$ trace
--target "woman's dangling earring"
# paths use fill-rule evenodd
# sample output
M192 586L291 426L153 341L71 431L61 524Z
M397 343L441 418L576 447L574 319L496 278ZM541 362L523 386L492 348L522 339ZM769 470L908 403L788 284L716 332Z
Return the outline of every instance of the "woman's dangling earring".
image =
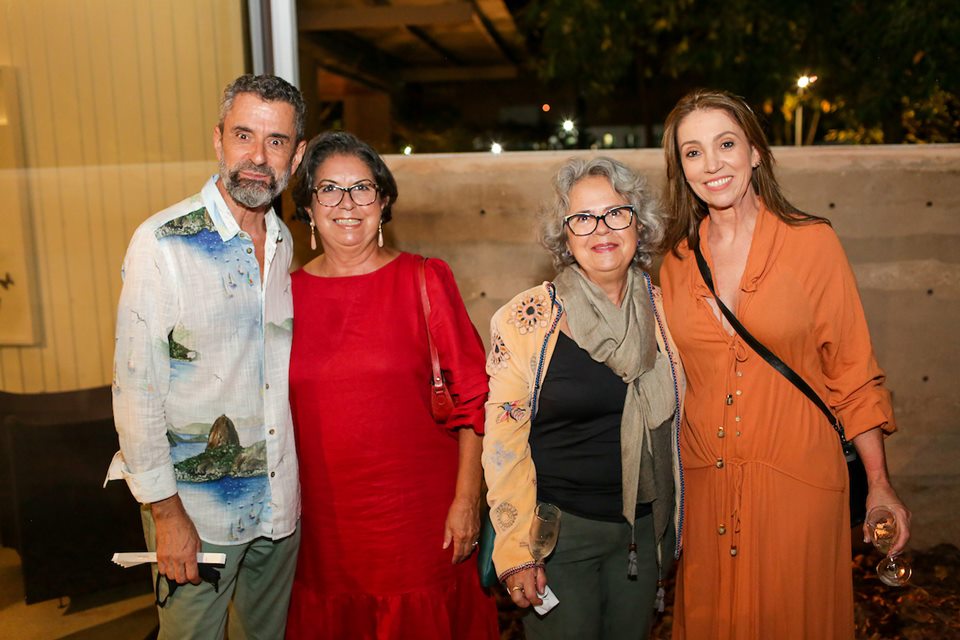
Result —
M312 219L309 224L310 226L310 242L311 250L316 251L317 249L316 231L314 223Z
M382 227L383 221L381 216L378 228L378 239L377 244L381 249L384 245L383 235L382 231Z

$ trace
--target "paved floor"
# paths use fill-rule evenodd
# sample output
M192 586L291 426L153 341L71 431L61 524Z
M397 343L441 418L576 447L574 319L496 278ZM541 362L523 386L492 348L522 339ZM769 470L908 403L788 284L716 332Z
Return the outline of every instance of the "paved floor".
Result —
M0 547L0 638L22 640L142 640L152 637L157 623L153 597L148 585L118 588L82 597L46 601L29 605L25 604L21 577L19 556L14 550Z

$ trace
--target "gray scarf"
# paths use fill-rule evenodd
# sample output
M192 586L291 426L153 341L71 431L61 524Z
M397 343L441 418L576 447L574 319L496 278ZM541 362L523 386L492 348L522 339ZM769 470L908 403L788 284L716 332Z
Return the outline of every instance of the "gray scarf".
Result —
M657 352L656 319L643 277L636 267L629 268L624 296L620 307L615 306L603 291L586 277L577 265L562 270L554 281L559 296L563 302L569 328L574 341L596 361L605 364L629 386L622 414L620 439L622 475L623 514L629 523L633 524L641 485L644 502L653 501L653 469L647 468L641 479L641 457L652 462L654 458L651 432L673 415L676 406L668 360Z

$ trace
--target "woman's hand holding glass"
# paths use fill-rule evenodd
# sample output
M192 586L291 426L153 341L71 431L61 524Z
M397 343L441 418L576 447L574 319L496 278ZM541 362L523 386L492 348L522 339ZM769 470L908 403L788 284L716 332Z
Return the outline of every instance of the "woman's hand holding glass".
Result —
M560 521L560 509L554 505L542 502L537 504L531 524L528 543L530 552L535 562L540 563L555 549ZM541 565L537 567L526 569L510 576L504 582L512 601L520 608L543 605L542 595L546 595L547 587L546 571Z
M906 541L901 539L903 536L899 526L900 521L892 508L887 506L876 506L869 511L866 517L865 527L874 546L886 556L878 564L876 570L880 580L889 586L903 586L907 584L912 574L911 566L905 559L897 555L903 548Z
M520 608L525 608L542 605L542 600L537 594L546 591L547 581L546 572L542 569L529 568L509 576L504 582L505 586L513 602Z
M893 513L897 526L897 535L890 550L888 555L898 555L903 551L910 539L911 513L903 503L889 483L874 483L870 487L866 503L868 516L874 508L885 507ZM869 519L863 524L864 542L873 542L873 535L868 525Z

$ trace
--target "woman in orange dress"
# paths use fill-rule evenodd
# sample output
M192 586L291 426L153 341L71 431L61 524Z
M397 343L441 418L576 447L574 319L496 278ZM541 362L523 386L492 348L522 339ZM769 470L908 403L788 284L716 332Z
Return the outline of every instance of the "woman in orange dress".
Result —
M756 117L743 100L724 92L698 90L682 98L667 118L664 137L667 172L666 206L671 219L661 277L666 313L688 380L680 439L686 498L683 550L677 582L674 639L848 639L854 636L848 479L838 435L814 404L744 342L725 320L699 271L690 247L699 246L711 270L717 294L747 330L805 379L838 415L864 463L868 477L867 509L885 504L894 510L901 528L892 553L902 550L908 539L910 515L892 487L886 470L883 437L895 429L890 396L875 358L853 273L829 221L800 211L785 199L772 172L773 157Z

